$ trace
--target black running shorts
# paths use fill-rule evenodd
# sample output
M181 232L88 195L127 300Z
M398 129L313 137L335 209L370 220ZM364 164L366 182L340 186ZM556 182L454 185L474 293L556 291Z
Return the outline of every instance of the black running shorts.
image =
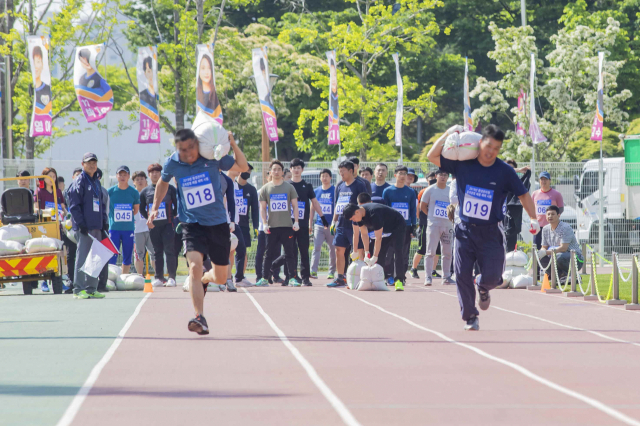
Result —
M182 238L186 245L186 252L195 251L203 254L203 257L209 256L213 264L221 266L229 265L230 245L230 231L228 222L212 226L206 226L195 223L182 223Z

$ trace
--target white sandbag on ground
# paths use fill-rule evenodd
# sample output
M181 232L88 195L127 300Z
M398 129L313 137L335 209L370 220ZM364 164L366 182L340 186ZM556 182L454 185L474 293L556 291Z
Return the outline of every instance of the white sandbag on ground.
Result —
M527 288L529 286L533 285L533 279L531 276L527 275L518 275L513 278L510 284L510 288L517 289Z
M351 263L351 264L347 270L347 275L346 279L348 288L353 290L357 288L361 274L361 270L365 265L364 261L358 259L357 261Z
M516 251L510 252L506 254L506 266L514 266L523 267L527 265L529 258L527 254L521 251L517 250Z
M14 241L0 241L0 255L10 255L22 253L24 247L21 243Z
M386 285L384 281L376 281L372 282L368 281L363 281L361 280L358 285L357 290L358 291L390 291L388 287Z
M122 275L122 270L119 266L110 264L108 266L108 280L110 280L114 282L115 283L118 279L119 276Z
M479 143L482 138L480 134L473 132L464 132L462 133L454 133L448 136L443 147L442 156L450 160L465 161L477 158L479 151Z
M139 291L144 290L144 281L145 281L143 277L137 274L129 274L124 280L124 286L125 290L130 291Z
M230 250L232 251L236 249L238 244L238 239L236 235L232 233L230 235L230 240L231 246Z
M57 239L44 236L35 238L28 240L25 244L25 248L27 253L33 253L54 251L61 250L63 245L62 241Z
M0 227L0 241L14 241L24 245L27 240L31 239L31 235L28 230L24 225L18 224L12 225L7 225Z
M380 282L380 281L384 282L384 270L381 265L377 264L370 266L365 266L361 267L360 280L366 283Z
M116 291L118 290L116 285L115 282L109 279L107 282L106 287L109 291Z
M200 155L207 159L213 160L214 159L218 160L229 153L230 147L228 132L223 126L202 111L199 111L193 123L192 128L199 142L199 151Z

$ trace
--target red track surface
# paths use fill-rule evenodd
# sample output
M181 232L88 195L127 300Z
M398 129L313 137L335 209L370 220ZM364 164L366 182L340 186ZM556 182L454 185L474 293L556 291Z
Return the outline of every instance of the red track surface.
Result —
M640 393L636 384L640 373L640 314L566 298L514 290L493 290L491 310L481 313L481 332L463 332L454 287L423 288L414 279L404 292L358 292L325 288L325 280L315 280L313 288L252 288L248 291L360 424L445 425L599 425L640 423ZM247 294L213 293L205 298L205 314L212 332L207 338L187 332L187 321L192 315L190 296L179 288L162 289L151 295L75 417L74 425L254 425L322 425L345 424L343 419L263 317ZM597 401L633 419L625 421L541 383L509 367L408 323L350 296L360 298L411 321L504 360L513 362L542 378ZM602 336L553 324L543 320L600 332Z

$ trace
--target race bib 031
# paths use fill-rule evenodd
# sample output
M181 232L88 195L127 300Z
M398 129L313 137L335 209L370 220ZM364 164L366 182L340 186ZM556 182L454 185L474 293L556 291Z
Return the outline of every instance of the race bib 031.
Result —
M464 209L464 213L467 217L471 217L483 220L489 220L494 192L493 190L486 189L467 185L465 190Z
M187 209L192 209L204 206L215 202L215 195L208 171L199 174L179 179L180 185L182 189Z

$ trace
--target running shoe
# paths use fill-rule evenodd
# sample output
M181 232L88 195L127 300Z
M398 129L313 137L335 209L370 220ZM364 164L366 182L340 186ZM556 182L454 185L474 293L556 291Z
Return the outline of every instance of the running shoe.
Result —
M85 290L83 290L79 292L74 294L74 299L89 299L90 296L89 295Z
M206 319L201 315L199 315L189 321L188 326L189 331L194 332L200 335L208 335L209 333L208 325Z
M437 278L442 278L442 276L440 274L439 275L435 269L432 272L432 277Z
M469 331L478 331L479 329L479 320L477 316L473 316L473 317L467 320L465 326L464 325L464 330Z
M157 278L152 282L152 287L162 287L163 285L163 281Z
M318 276L317 272L311 271L310 274L310 278L317 279L318 277Z
M255 285L255 286L260 287L267 287L269 286L269 282L264 278L261 278Z
M424 285L427 286L431 286L432 284L432 278L428 276L426 276L425 279Z
M176 287L176 283L175 279L171 278L170 277L164 285L166 287Z
M71 288L65 283L63 283L63 292L65 292ZM3 286L2 288L4 288Z
M416 268L411 268L410 273L412 278L418 279L420 278L419 276Z
M442 282L443 285L455 285L456 283L456 281L450 276L451 277L446 277Z
M300 281L296 278L294 277L289 280L289 286L295 287L299 287L302 285Z
M486 310L489 308L491 300L490 296L489 291L478 289L478 305L482 310Z
M327 275L327 279L333 280L335 278L335 274L334 273L330 273Z
M339 277L333 281L327 284L326 286L329 287L342 287L346 286L346 283L344 279Z
M305 286L312 286L312 284L310 280L309 279L305 279L302 281L302 285Z
M246 278L241 279L243 280L237 281L236 280L235 285L238 287L251 287L256 286Z
M226 285L227 291L232 292L237 292L237 289L232 279L228 279L226 283Z
M89 297L89 298L93 298L100 299L105 298L105 295L97 291L92 292L94 293L87 293Z
M275 275L272 279L273 283L280 284L284 283L285 281L281 278L279 276Z
M219 290L220 292L224 292L226 289L226 284L220 284L222 285L218 285Z
M73 294L73 287L71 286L66 290L65 289L64 294Z
M395 283L395 291L404 291L404 287L402 281L398 280Z
M49 287L46 281L43 281L41 285L41 291L44 292L49 292Z
M214 283L208 283L210 284L206 285L207 292L220 292L220 286Z
M387 278L386 282L387 284L385 285L389 286L393 286L394 285L394 281L392 277L388 277L390 278Z

